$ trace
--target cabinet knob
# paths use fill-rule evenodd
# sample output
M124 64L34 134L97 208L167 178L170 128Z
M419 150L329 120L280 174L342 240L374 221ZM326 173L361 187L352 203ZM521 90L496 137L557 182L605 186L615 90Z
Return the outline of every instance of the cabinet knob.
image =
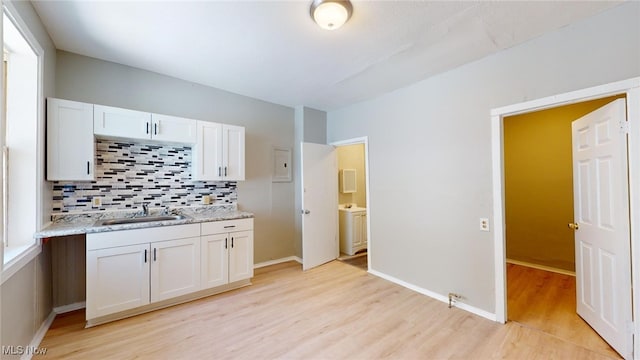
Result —
M304 215L310 214L310 211L306 209L303 209L302 212L302 214L306 214Z

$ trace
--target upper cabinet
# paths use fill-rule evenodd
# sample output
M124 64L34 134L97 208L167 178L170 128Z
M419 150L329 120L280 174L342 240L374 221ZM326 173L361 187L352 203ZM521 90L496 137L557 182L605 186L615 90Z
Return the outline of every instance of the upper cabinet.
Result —
M192 144L196 143L196 127L197 121L195 120L160 114L152 114L151 119L151 140L170 142L187 143Z
M94 105L94 134L100 136L123 138L142 139L151 139L151 114L144 112L107 106L99 105Z
M167 143L193 144L192 161L192 179L199 181L245 181L245 127L196 120L101 105L49 98L47 110L47 180L83 181L95 180L94 161L95 148L94 135L108 138L150 140Z
M166 142L185 143L193 144L196 140L196 120L189 119L166 115L154 114L138 111L107 106L99 105L95 105L94 110L94 131L95 135L108 137L151 140Z
M197 139L193 149L192 179L201 181L210 180L218 180L241 181L245 180L245 131L244 127L201 121L197 121Z
M62 180L69 181L83 181L95 179L94 162L94 155L95 151L94 138L93 105L84 103L52 98L48 98L47 103L47 180L54 181Z

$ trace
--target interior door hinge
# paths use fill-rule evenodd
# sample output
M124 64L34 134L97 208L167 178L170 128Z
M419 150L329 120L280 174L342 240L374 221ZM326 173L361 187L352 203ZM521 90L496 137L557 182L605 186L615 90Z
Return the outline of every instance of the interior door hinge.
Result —
M635 329L634 326L634 322L632 321L628 321L627 324L627 331L632 334L634 334Z
M625 120L626 121L620 121L620 129L621 133L628 134L629 132L629 122Z

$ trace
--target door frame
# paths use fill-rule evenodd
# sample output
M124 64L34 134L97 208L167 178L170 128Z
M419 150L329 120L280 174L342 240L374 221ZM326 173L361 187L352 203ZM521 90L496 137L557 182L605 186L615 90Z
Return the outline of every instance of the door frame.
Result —
M353 138L329 143L329 145L336 147L359 144L364 144L365 180L366 187L365 192L365 197L367 204L366 231L367 229L367 271L371 273L371 265L372 241L370 224L371 218L371 209L370 186L369 156L369 147L368 136Z
M494 243L495 289L495 321L505 324L507 319L506 296L506 262L505 229L504 156L503 117L526 113L622 94L626 94L627 119L629 128L627 153L630 208L630 218L632 289L632 310L634 314L640 314L640 266L633 266L640 263L640 77L629 79L529 101L492 109L490 113L491 119L493 213L494 231L493 235ZM640 320L634 323L634 333L636 340L640 334ZM640 354L640 341L634 341L634 354Z

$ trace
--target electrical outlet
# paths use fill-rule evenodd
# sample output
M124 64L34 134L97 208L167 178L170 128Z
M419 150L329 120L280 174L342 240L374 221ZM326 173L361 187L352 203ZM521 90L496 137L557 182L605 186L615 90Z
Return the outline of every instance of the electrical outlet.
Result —
M480 229L482 231L490 231L489 220L488 218L481 218L479 219Z
M97 208L102 206L102 198L100 197L93 197L92 200L92 207Z

